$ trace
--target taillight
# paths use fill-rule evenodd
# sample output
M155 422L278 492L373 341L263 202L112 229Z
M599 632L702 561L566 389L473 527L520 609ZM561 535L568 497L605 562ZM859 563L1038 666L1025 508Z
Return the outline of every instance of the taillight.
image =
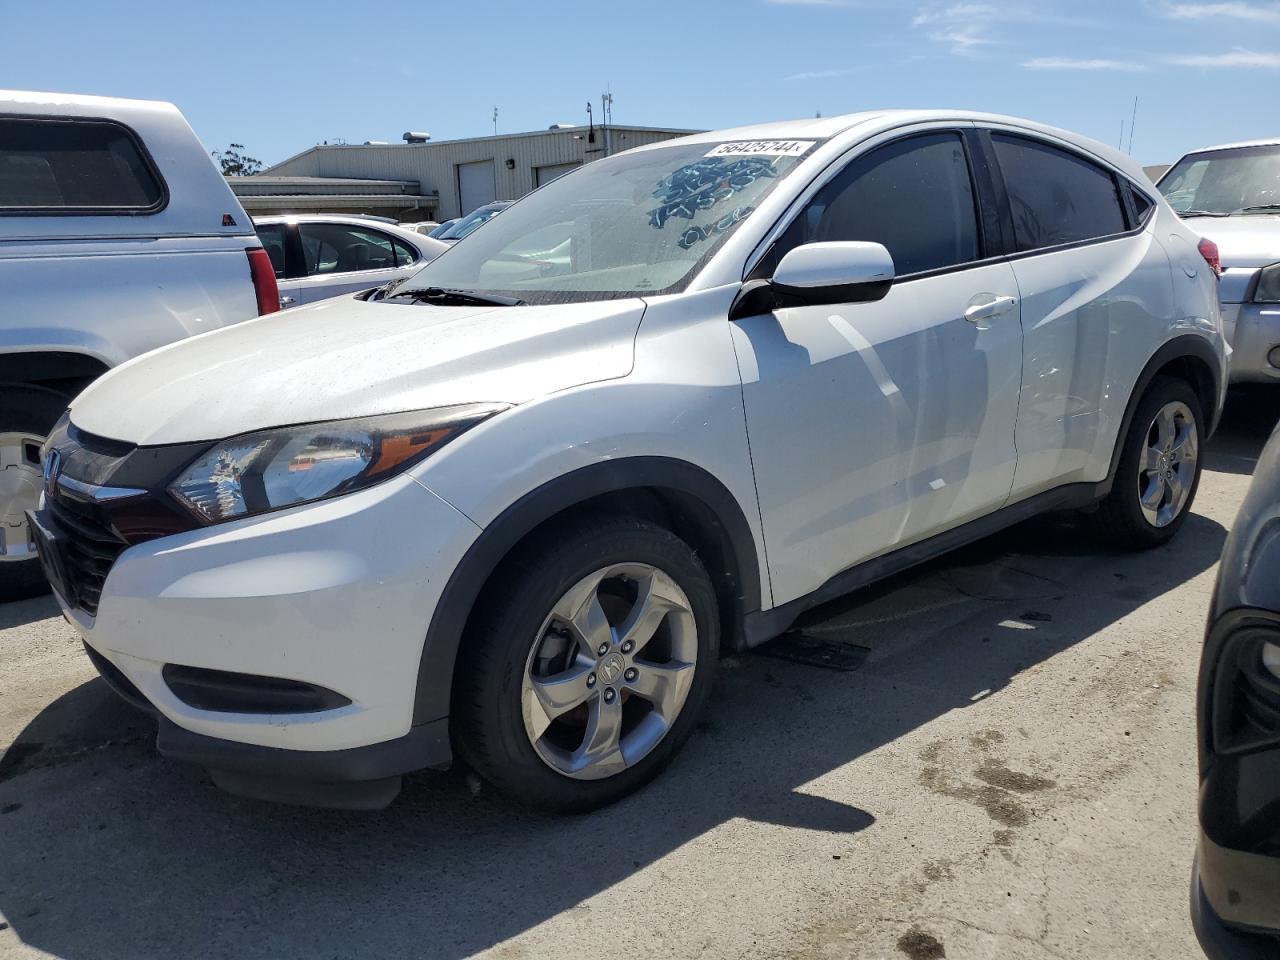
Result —
M265 249L260 247L246 250L257 300L258 314L263 315L280 310L279 292L273 265Z
M1211 240L1207 238L1201 238L1198 245L1198 250L1206 262L1216 275L1220 277L1222 273L1221 261L1218 246Z

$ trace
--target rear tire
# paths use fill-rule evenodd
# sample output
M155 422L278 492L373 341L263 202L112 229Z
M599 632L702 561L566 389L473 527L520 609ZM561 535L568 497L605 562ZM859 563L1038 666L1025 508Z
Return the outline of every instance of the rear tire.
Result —
M42 387L27 385L0 385L0 602L14 601L46 593L50 589L36 556L30 550L24 511L38 507L41 472L39 450L70 400L64 395ZM10 559L16 555L23 559Z
M1203 417L1198 396L1188 383L1175 377L1156 376L1138 404L1124 442L1112 488L1092 518L1096 532L1105 540L1123 549L1146 550L1165 544L1177 533L1192 508L1202 471Z
M713 682L719 643L717 604L711 581L693 549L668 530L639 519L590 516L560 524L537 536L499 569L476 605L478 615L464 637L454 684L454 739L459 753L479 775L512 797L554 812L583 812L604 806L642 787L669 763L691 732Z

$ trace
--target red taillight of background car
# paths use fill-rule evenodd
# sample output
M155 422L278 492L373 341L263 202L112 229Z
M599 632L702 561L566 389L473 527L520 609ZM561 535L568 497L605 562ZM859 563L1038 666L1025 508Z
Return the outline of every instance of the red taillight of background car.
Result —
M274 269L269 256L264 248L255 248L247 250L249 264L256 295L259 316L280 310L279 292Z
M1221 261L1218 246L1211 240L1207 238L1201 238L1198 245L1198 250L1210 268L1214 271L1215 275L1220 277L1222 273Z

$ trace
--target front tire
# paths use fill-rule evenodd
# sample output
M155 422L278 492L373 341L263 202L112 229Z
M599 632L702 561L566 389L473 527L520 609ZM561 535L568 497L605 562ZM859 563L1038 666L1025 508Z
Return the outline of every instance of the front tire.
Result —
M559 525L534 539L502 566L476 606L480 614L464 637L455 683L455 740L459 753L485 779L513 797L555 812L581 812L604 806L636 790L660 772L688 738L713 682L719 639L717 604L711 581L694 551L668 529L637 519L590 517Z
M49 588L30 540L24 511L37 508L41 489L40 449L69 401L65 395L41 387L25 385L0 386L0 602L19 600L48 592Z
M1124 442L1112 488L1095 515L1095 527L1104 538L1125 549L1144 550L1165 544L1177 533L1190 511L1199 483L1202 469L1203 415L1196 392L1184 380L1162 376L1155 378L1137 407Z

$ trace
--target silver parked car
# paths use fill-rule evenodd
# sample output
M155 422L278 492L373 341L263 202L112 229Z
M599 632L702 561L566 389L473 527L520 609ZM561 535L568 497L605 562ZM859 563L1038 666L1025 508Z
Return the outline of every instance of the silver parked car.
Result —
M1172 206L1194 230L1207 236L1218 248L1221 272L1220 295L1224 324L1233 350L1230 379L1234 382L1280 382L1280 140L1267 140L1201 149L1183 156L1159 181L1158 187Z
M319 214L254 217L255 228L272 261L279 289L281 307L288 307L383 285L390 281L405 278L449 248L447 244L377 218L348 215Z

